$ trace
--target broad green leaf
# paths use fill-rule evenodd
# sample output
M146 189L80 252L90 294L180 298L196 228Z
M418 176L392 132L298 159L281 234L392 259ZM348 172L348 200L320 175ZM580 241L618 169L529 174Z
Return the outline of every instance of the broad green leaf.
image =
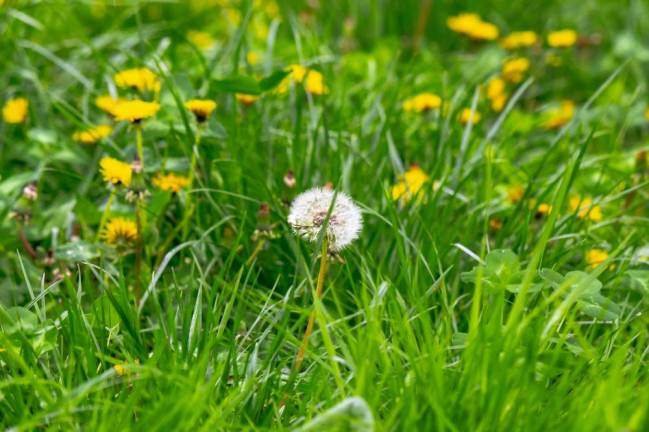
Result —
M74 207L74 211L77 217L81 223L88 225L93 225L99 223L101 217L101 213L98 209L96 205L83 196L78 196Z
M0 316L0 324L2 327L2 331L8 334L12 334L20 331L21 332L29 334L34 333L39 327L37 315L32 312L22 307L12 307L7 310L7 315L10 317L11 321L8 320L1 315Z
M64 244L58 247L55 252L55 256L59 259L71 262L78 262L89 261L98 256L99 256L99 251L97 247L94 243L90 243L83 241L77 241Z
M261 94L262 90L258 81L251 77L247 76L235 76L227 78L213 81L212 85L217 91L225 93L242 93L256 95Z
M262 91L267 91L271 90L275 88L283 81L285 77L289 75L290 71L286 70L279 70L266 77L259 81L259 86Z

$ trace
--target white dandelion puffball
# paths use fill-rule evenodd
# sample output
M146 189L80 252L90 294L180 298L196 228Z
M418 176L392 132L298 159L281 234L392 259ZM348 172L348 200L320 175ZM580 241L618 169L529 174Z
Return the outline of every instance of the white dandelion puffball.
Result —
M307 241L313 242L317 240L325 221L333 200L334 202L326 229L326 233L330 251L339 251L343 249L358 237L362 229L362 218L361 211L348 195L342 192L338 192L328 189L316 187L302 193L296 197L292 203L288 217L288 222L296 233Z

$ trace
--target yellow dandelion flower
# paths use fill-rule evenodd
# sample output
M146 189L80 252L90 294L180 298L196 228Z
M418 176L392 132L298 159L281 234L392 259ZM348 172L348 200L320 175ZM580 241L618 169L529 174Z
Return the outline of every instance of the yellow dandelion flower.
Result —
M475 111L472 112L470 108L464 108L461 112L459 118L460 123L464 125L465 125L470 122L473 124L477 124L481 119L481 115L479 112Z
M507 188L506 192L508 201L513 204L520 202L523 197L524 193L524 189L523 186L519 185L512 185Z
M494 40L498 38L499 34L498 28L493 24L482 21L478 14L468 13L464 13L457 16L447 18L447 26L453 31L465 35L474 40Z
M276 90L279 93L285 93L288 91L290 83L295 82L301 83L306 75L308 70L307 68L301 65L297 64L291 64L286 67L285 70L290 70L289 74L285 77L279 85Z
M95 98L95 104L97 107L111 115L114 115L114 110L117 105L125 101L125 99L115 98L109 95L105 95Z
M550 214L551 213L553 208L550 204L546 203L542 203L540 204L539 204L536 210L536 215L539 217L545 216Z
M592 220L590 221L598 222L603 219L603 215L600 206L594 205L592 203L592 198L582 198L578 196L574 196L570 198L569 204L569 208L572 213L577 213L577 217L581 219Z
M534 46L538 42L538 37L536 33L532 31L521 31L517 32L513 32L501 39L500 44L503 48L511 50L521 48Z
M204 122L211 113L215 110L217 106L216 102L209 100L192 99L185 102L185 107L194 114L196 120L200 123Z
M118 103L112 108L112 112L116 120L123 121L128 121L135 124L139 123L144 119L154 116L160 110L160 105L155 102L147 102L140 100L127 100Z
M528 70L530 66L530 61L526 58L520 57L509 60L503 64L502 71L502 75L504 79L508 81L513 83L517 83L521 81L524 73Z
M495 77L490 80L487 85L487 96L491 99L501 95L505 90L505 81L499 77Z
M189 180L187 177L183 176L176 175L171 173L164 175L159 173L153 180L153 184L161 190L166 191L177 193L183 188L189 184Z
M10 99L4 105L2 110L3 118L6 123L15 124L23 123L27 116L29 105L29 103L27 99L23 97L18 98Z
M312 70L298 64L291 64L285 69L290 69L289 75L281 82L276 91L279 93L283 93L287 92L291 82L304 84L305 91L313 95L320 95L327 93L328 89L324 83L323 75L319 71Z
M324 83L323 75L319 72L314 70L309 70L307 74L306 78L304 82L304 87L306 91L310 94L318 96L324 94L328 92L328 88Z
M302 82L308 71L309 70L305 67L301 65L297 64L292 64L287 67L291 70L289 76L293 81L298 82Z
M417 165L413 165L401 176L400 176L395 184L391 189L391 198L394 200L399 200L405 203L411 200L413 197L418 196L417 200L421 200L424 195L417 195L421 189L429 180L429 176Z
M502 220L498 218L494 218L489 220L489 228L493 231L498 231L502 228L503 224Z
M569 29L555 31L548 33L547 39L549 46L555 48L565 48L573 46L576 42L578 36L576 31Z
M548 117L543 124L543 127L547 129L557 129L563 126L569 122L574 116L575 104L571 100L567 100L562 102L559 108L552 109L548 111Z
M490 103L491 109L495 112L501 112L503 109L508 99L507 95L503 94L502 94L491 99L491 105Z
M215 40L209 33L201 31L188 31L186 35L188 41L197 48L206 50L211 48L215 45Z
M251 105L259 99L259 97L255 95L246 94L242 94L238 93L237 95L236 93L236 99L241 103L248 106Z
M134 221L121 217L117 217L110 220L107 224L101 236L108 244L114 245L133 242L138 236L137 226Z
M649 120L649 108L647 108L644 113L645 118L648 122Z
M140 91L148 91L159 92L161 85L157 76L154 72L147 68L134 68L121 71L114 75L114 80L117 86L124 88L134 88Z
M610 257L607 251L600 249L592 249L587 251L585 255L585 259L589 269L593 270L606 261Z
M113 370L114 369L116 375L120 377L124 376L126 372L126 370L124 366L120 364L117 364L113 366Z
M114 185L122 184L127 187L130 185L132 176L132 165L110 157L103 157L100 161L100 170L104 180Z
M429 92L425 92L417 95L404 101L402 105L404 110L408 112L414 112L419 113L433 109L437 109L441 107L442 102L441 98L437 95Z
M81 142L85 144L92 144L110 135L112 131L112 127L108 125L98 125L98 126L82 131L78 131L73 134L72 137L73 140Z
M253 66L259 63L260 57L258 53L254 51L248 51L246 55L246 59L247 63Z
M496 112L502 111L507 100L507 96L505 93L505 81L499 77L495 77L490 80L487 85L487 96L490 101L492 110Z

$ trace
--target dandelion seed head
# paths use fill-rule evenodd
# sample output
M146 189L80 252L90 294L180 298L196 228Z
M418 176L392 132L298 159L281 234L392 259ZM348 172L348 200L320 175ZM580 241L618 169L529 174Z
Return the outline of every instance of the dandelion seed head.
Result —
M329 250L334 252L342 250L358 237L362 229L362 216L359 208L348 195L342 192L336 192L332 190L323 188L313 188L297 196L291 205L288 221L295 233L308 241L313 242L317 241L320 232L324 225L333 200L333 204L326 229L326 234L329 245Z

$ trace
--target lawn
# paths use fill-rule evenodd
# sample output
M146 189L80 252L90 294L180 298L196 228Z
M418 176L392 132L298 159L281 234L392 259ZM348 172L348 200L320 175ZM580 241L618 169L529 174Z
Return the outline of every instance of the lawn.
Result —
M0 427L5 430L172 431L649 431L649 3L645 0L330 0L185 0L135 1L0 0Z

